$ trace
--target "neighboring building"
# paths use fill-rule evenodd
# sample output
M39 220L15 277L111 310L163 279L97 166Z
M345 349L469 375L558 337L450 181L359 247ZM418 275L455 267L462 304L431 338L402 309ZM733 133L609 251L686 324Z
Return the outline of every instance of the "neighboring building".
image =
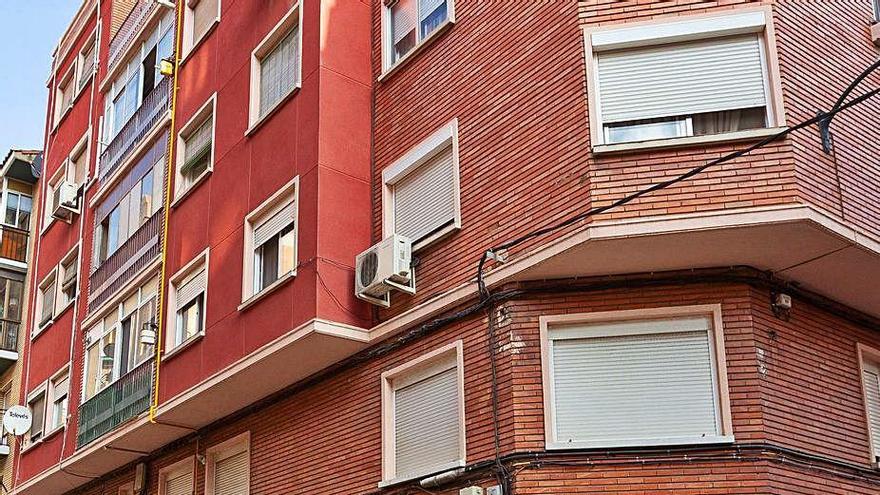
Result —
M14 494L188 495L417 492L450 493L505 483L515 493L878 493L880 445L880 216L880 100L871 100L835 117L833 153L825 154L815 126L604 214L510 248L484 269L485 293L474 280L485 250L653 185L828 110L847 84L879 56L871 38L872 2L729 1L645 2L483 2L476 0L187 0L173 10L157 0L86 0L56 49L51 78L40 218L21 392L36 419L17 457ZM381 257L357 266L356 255L395 234L412 239L414 278L398 277L391 295L354 293L355 281L369 286ZM876 73L855 94L880 86ZM162 61L177 58L180 66L172 76Z
M22 350L22 317L28 312L27 296L30 280L28 273L28 261L30 257L31 233L37 224L32 214L33 206L38 199L34 185L40 176L42 161L42 153L34 150L10 150L3 160L0 175L2 179L2 192L0 196L0 211L4 211L0 229L0 402L0 408L4 411L11 406L19 403L19 390L21 386L22 368L19 356ZM13 483L13 456L16 445L15 437L4 433L0 445L0 490L11 490Z

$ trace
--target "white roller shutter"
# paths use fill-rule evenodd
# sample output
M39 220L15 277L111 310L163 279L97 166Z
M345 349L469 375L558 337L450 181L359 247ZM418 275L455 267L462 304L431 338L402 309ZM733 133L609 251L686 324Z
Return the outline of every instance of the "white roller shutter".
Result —
M192 471L180 471L168 475L164 482L164 488L163 495L193 495L193 486Z
M455 220L455 207L454 164L452 146L449 145L415 170L409 173L393 186L394 206L394 233L409 237L414 243Z
M295 203L292 201L271 217L260 223L254 228L253 241L253 245L255 248L260 246L273 236L279 233L295 221Z
M392 9L393 44L397 44L411 32L416 26L416 0L399 0Z
M709 325L707 317L682 319L619 323L569 329L557 333L551 332L556 441L562 443L576 442L588 446L643 444L670 439L690 439L719 436Z
M214 468L214 488L213 495L247 495L249 487L249 457L246 449L216 461Z
M205 268L203 266L184 283L179 286L177 290L176 309L180 310L200 294L205 292L207 283L207 276Z
M867 365L865 370L863 370L863 379L865 388L866 404L868 411L868 418L873 448L875 457L880 457L880 376L876 367Z
M394 394L396 477L403 477L415 474L424 474L425 470L453 462L461 458L460 445L460 428L457 368L452 368L396 390Z
M218 9L217 0L202 0L192 7L192 41L196 42L201 39L204 34L208 31L217 17Z
M758 35L742 36L603 53L598 53L599 95L603 123L624 122L766 106L766 100L761 48Z

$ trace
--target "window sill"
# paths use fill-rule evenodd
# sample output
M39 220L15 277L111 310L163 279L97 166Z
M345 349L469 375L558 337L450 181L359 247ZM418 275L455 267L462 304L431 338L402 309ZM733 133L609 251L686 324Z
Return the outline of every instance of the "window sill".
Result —
M217 27L220 21L218 16L212 23L210 27L206 30L198 40L194 42L192 46L182 56L178 64L178 68L183 67L186 62L191 59L195 52L197 52L204 42Z
M424 470L413 474L382 481L378 483L378 488L382 489L409 481L420 479L437 474L466 466L466 461L462 459L447 463L430 468Z
M611 440L595 442L546 442L546 450L593 449L627 448L646 447L679 446L716 444L730 444L735 442L734 435L719 435L721 436L701 437L683 437L648 439L620 440Z
M43 436L40 440L41 442L46 441L65 429L65 425L61 425L49 431L43 435ZM49 412L51 411L46 411Z
M385 82L404 65L413 59L429 45L444 34L451 29L455 22L453 19L447 19L441 25L414 47L408 53L385 69L377 79L378 82Z
M428 247L442 240L460 230L461 226L454 222L434 233L418 241L413 243L412 250L415 253Z
M179 193L171 203L170 206L171 208L175 208L182 202L204 182L206 181L208 177L212 174L212 168L208 168L207 170L198 176L188 188Z
M694 136L614 144L606 144L593 146L593 153L597 155L653 149L689 146L714 143L731 142L768 137L787 129L787 127L774 127L702 136Z
M242 311L250 307L265 297L272 293L292 279L296 277L296 269L283 275L277 280L257 293L245 300L238 306L238 310Z
M184 341L173 348L163 353L162 360L165 361L178 355L198 342L202 340L205 335L205 331L203 330L193 336Z
M39 324L36 331L31 334L31 341L35 340L39 336L44 333L47 329L53 325L55 320L53 318L44 323Z
M301 83L299 81L296 86L271 107L263 116L255 120L245 132L245 136L249 137L253 134L277 113L282 106L299 92Z
M70 104L60 115L54 125L52 129L52 134L56 133L67 116L71 111L74 105L75 99L73 99Z
M26 445L23 441L20 449L20 454L24 454L34 449L38 445L42 444L44 436L35 441L28 442Z
M75 298L70 300L53 316L52 321L56 321L71 308L74 304L76 300L76 296Z

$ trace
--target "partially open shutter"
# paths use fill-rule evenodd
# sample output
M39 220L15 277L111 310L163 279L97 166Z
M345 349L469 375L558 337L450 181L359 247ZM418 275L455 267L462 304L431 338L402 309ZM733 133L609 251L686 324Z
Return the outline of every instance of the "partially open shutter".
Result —
M299 53L298 46L299 38L297 25L260 61L260 116L265 115L280 99L293 90L297 83L299 63L298 59Z
M868 417L872 442L875 458L880 457L880 374L875 366L866 364L866 368L863 372L866 400L866 404L868 411Z
M687 115L766 106L766 100L761 49L758 34L610 52L598 54L599 96L603 123L626 122L647 119Z
M395 233L405 236L416 242L455 220L454 164L452 146L451 144L393 185L394 197L394 229Z
M219 460L215 462L214 483L214 495L247 495L249 486L249 458L247 450L242 451Z
M190 276L177 290L177 310L180 310L184 306L190 302L200 294L204 292L206 288L207 280L206 270L203 266L195 273Z
M213 132L213 119L209 116L207 120L188 136L185 141L184 162L180 170L182 174L197 164L202 162L211 152Z
M411 32L416 28L416 0L399 0L393 8L392 13L393 44L397 44Z
M202 0L192 7L193 25L193 41L199 41L212 25L217 17L218 8L217 7L217 0Z
M279 233L295 221L295 203L292 201L287 204L278 212L271 217L257 225L254 230L253 238L253 247L259 247L273 236Z
M562 332L551 331L556 442L577 442L600 446L604 445L649 443L668 438L688 439L719 436L720 430L716 417L716 406L711 345L708 317L648 321L567 327ZM562 338L567 331L572 338Z
M396 390L394 394L396 477L422 473L423 470L456 461L461 458L460 445L460 425L457 383L457 368L452 368Z

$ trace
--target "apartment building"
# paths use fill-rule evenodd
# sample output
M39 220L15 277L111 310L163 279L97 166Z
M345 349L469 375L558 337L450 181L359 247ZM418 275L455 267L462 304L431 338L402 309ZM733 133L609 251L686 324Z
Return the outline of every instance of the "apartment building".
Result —
M873 1L483 2L472 0L180 0L86 0L58 45L50 78L45 169L34 214L40 219L21 393L36 419L16 455L14 494L135 495L494 493L877 493L880 488L880 301L874 283L880 275L880 103L875 98L835 115L826 152L818 125L805 127L747 154L596 216L574 218L832 110L843 89L878 57ZM880 87L876 72L853 95Z
M41 152L34 150L14 149L5 154L0 171L2 187L0 194L0 208L4 212L0 230L0 402L0 408L4 411L11 406L19 403L19 390L21 386L21 363L19 356L22 350L22 341L19 337L22 329L22 318L28 309L26 295L30 280L27 269L30 256L30 237L36 223L32 214L34 201L38 199L34 186L40 175L42 160ZM13 456L17 441L10 435L3 435L0 444L0 489L10 490L13 483Z

